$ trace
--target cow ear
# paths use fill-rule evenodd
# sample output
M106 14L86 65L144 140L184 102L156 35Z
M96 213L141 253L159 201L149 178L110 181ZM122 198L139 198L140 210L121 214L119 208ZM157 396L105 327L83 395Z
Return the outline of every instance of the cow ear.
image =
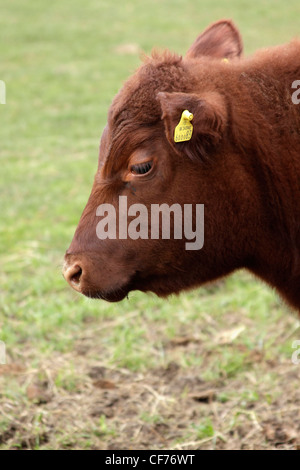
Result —
M210 25L202 34L200 34L187 52L186 55L187 58L197 58L204 55L219 58L226 58L233 59L242 55L243 49L242 39L238 29L231 20L221 20Z
M157 98L160 103L162 111L162 119L164 122L166 137L173 148L179 153L183 153L193 160L203 159L208 156L218 144L222 138L227 122L227 114L225 100L218 92L211 92L204 94L200 97L196 94L159 92ZM175 128L179 123L184 110L188 110L193 116L191 123L193 127L192 137L188 140L183 142L175 142Z

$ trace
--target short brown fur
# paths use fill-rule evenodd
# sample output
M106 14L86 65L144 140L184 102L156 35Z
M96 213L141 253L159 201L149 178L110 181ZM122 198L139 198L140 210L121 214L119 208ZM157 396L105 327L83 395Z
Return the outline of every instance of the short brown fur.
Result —
M223 20L214 24L199 36L184 58L169 52L152 54L125 84L114 100L109 111L108 123L101 140L99 165L91 195L66 256L65 276L72 286L86 295L113 301L121 300L132 290L152 291L163 296L206 283L239 269L246 268L274 287L291 306L300 309L300 108L292 100L292 83L300 78L300 41L295 40L289 44L260 51L249 58L241 58L242 46L240 34L231 21ZM100 204L110 202L116 206L118 195L127 195L129 204L142 202L148 207L154 203L205 204L205 246L197 252L184 250L184 240L99 240L96 235L96 209ZM151 154L156 163L149 176L126 179L128 168L137 152L147 157ZM173 137L175 128L185 108L194 114L192 140L175 144ZM74 286L74 276L68 275L72 266L81 267ZM225 54L230 62L221 61Z

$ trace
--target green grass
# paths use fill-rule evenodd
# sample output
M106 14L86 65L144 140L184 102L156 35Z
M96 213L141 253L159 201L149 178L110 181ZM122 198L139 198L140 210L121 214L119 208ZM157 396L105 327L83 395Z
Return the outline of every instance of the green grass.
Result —
M214 434L214 430L213 425L210 419L209 418L205 420L199 425L195 425L191 426L194 427L196 431L196 435L197 439L201 440L203 439L212 437Z
M253 52L256 48L283 42L300 33L299 19L300 11L299 0L254 2L249 0L212 1L174 0L143 2L135 0L109 2L105 0L68 1L64 0L26 2L16 0L2 4L0 19L1 42L0 65L0 79L5 81L7 90L6 105L0 105L1 146L0 151L0 183L1 205L0 228L0 339L6 343L8 360L36 368L55 354L71 354L85 331L94 332L99 338L99 351L94 354L111 366L137 371L165 364L164 345L175 337L186 334L197 334L206 348L214 350L214 357L200 357L197 348L181 352L177 359L182 367L209 366L204 375L206 379L230 378L247 373L249 365L247 359L252 350L263 348L270 357L291 357L291 337L281 342L276 326L286 311L272 291L246 273L237 273L214 288L205 288L165 300L137 293L119 304L91 301L77 295L69 289L61 275L62 261L88 197L96 169L99 140L111 100L122 84L140 62L138 54L119 54L117 46L133 43L149 54L153 46L164 47L184 53L198 34L211 22L223 17L232 17L242 32L247 53ZM240 348L216 345L214 340L216 332L236 327L236 323L247 326L236 341ZM77 389L78 378L72 365L68 371L63 368L57 372L55 387L71 392ZM25 388L20 390L12 377L3 392L6 397L20 402L25 399ZM209 420L195 430L199 439L214 434ZM95 433L116 433L114 429L107 425L105 417L101 417ZM37 415L34 422L37 449L41 444L38 429L42 419ZM256 400L256 392L247 392L243 400ZM225 391L219 401L231 399ZM287 320L287 328L293 328L293 320ZM88 438L82 438L83 446L89 446Z

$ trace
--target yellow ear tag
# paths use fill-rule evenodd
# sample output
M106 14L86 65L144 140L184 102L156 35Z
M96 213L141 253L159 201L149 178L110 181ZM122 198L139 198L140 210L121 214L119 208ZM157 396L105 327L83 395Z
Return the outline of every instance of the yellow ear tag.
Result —
M188 111L189 110L184 110L181 116L180 122L179 123L176 127L174 133L174 141L176 142L180 142L187 141L191 139L193 130L193 126L191 122L190 122L193 118L193 114Z
M229 59L227 58L223 58L222 61L224 63L229 63Z

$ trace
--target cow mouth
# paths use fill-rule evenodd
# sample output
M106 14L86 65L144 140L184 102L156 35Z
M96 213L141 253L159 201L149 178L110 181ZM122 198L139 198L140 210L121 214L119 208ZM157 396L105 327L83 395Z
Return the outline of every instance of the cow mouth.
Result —
M93 299L104 300L110 302L119 302L126 298L131 291L151 292L155 294L159 297L164 298L176 292L173 285L171 288L169 285L165 286L165 282L166 278L165 276L154 277L150 276L147 278L141 278L139 271L136 271L132 276L128 283L121 287L117 287L106 291L95 289L81 289L81 294L89 298Z
M92 299L104 300L110 302L118 302L123 300L128 294L128 290L124 288L120 289L118 289L107 292L99 291L82 291L81 293L85 296Z
M139 283L140 272L136 271L131 277L126 284L105 291L100 289L98 290L95 285L95 289L88 289L82 288L80 292L85 296L92 299L104 300L110 302L121 302L124 298L128 297L129 292L136 290L146 291L150 289L143 289Z

